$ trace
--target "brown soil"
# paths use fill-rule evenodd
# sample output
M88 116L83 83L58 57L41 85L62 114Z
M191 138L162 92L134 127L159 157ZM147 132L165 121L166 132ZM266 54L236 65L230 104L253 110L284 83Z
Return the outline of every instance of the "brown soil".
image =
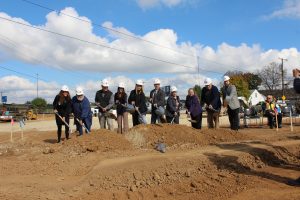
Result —
M176 146L175 147L188 144L192 145L193 144L197 146L202 146L210 144L214 144L220 142L229 142L250 139L245 135L241 134L235 131L228 129L211 130L209 129L200 130L192 128L188 126L182 125L161 124L157 125L146 125L148 126L141 125L134 127L126 134L126 138L130 141L137 146L144 148L151 148L155 147L157 143L161 142L165 144L170 147Z
M91 134L80 137L73 136L70 140L64 141L60 144L56 144L56 132L25 132L25 140L17 140L10 144L4 136L0 137L0 199L143 199L232 199L245 200L264 199L283 200L300 199L300 187L290 186L286 183L292 179L300 176L300 152L300 127L295 127L295 131L291 134L288 128L283 128L278 132L268 129L245 129L238 132L234 132L227 129L211 130L197 130L181 125L141 125L131 129L125 136L105 130L95 131ZM158 141L163 142L167 145L167 152L163 154L153 149Z

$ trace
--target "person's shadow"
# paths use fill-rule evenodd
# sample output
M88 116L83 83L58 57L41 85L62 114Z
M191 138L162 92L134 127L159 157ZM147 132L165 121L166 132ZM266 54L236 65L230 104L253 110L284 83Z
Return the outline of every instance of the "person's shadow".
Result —
M43 140L46 144L47 143L53 144L57 143L57 140L55 139L47 139Z

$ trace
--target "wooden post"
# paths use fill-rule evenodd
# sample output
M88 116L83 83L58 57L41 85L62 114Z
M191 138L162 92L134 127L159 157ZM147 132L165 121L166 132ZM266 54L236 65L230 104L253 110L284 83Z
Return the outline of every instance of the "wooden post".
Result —
M291 132L293 132L293 124L292 113L290 109L290 124Z
M277 113L275 113L276 125L276 130L278 133L278 120Z

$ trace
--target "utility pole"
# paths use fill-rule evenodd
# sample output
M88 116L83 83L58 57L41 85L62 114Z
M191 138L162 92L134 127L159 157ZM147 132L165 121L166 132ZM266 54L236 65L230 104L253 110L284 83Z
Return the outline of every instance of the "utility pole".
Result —
M278 58L281 60L281 69L282 83L282 96L284 96L284 74L283 61L287 61L287 59L282 58Z
M37 72L36 76L37 76L36 80L37 78L36 82L37 80L37 99L39 97L38 92L39 94L39 86L38 82L39 80L39 76Z
M200 69L199 60L199 56L197 56L197 60L198 72L198 84L200 88Z

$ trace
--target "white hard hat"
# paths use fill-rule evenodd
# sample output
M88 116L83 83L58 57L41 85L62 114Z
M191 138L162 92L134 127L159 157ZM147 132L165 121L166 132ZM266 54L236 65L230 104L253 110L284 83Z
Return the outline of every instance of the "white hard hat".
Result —
M69 92L69 89L67 85L63 85L61 89L63 91Z
M224 82L230 80L230 77L228 76L224 76Z
M177 88L175 86L171 86L170 91L173 92L177 92Z
M125 83L121 82L118 84L119 89L120 88L125 88Z
M78 87L76 89L76 95L83 95L84 94L83 89L84 88Z
M159 79L155 79L154 82L154 84L161 84L161 81Z
M140 85L143 86L144 84L144 82L140 79L139 79L136 81L136 85Z
M107 79L103 79L101 83L102 86L104 87L108 87L109 85L109 83Z
M212 80L209 78L205 78L204 83L204 85L208 85L212 84Z

